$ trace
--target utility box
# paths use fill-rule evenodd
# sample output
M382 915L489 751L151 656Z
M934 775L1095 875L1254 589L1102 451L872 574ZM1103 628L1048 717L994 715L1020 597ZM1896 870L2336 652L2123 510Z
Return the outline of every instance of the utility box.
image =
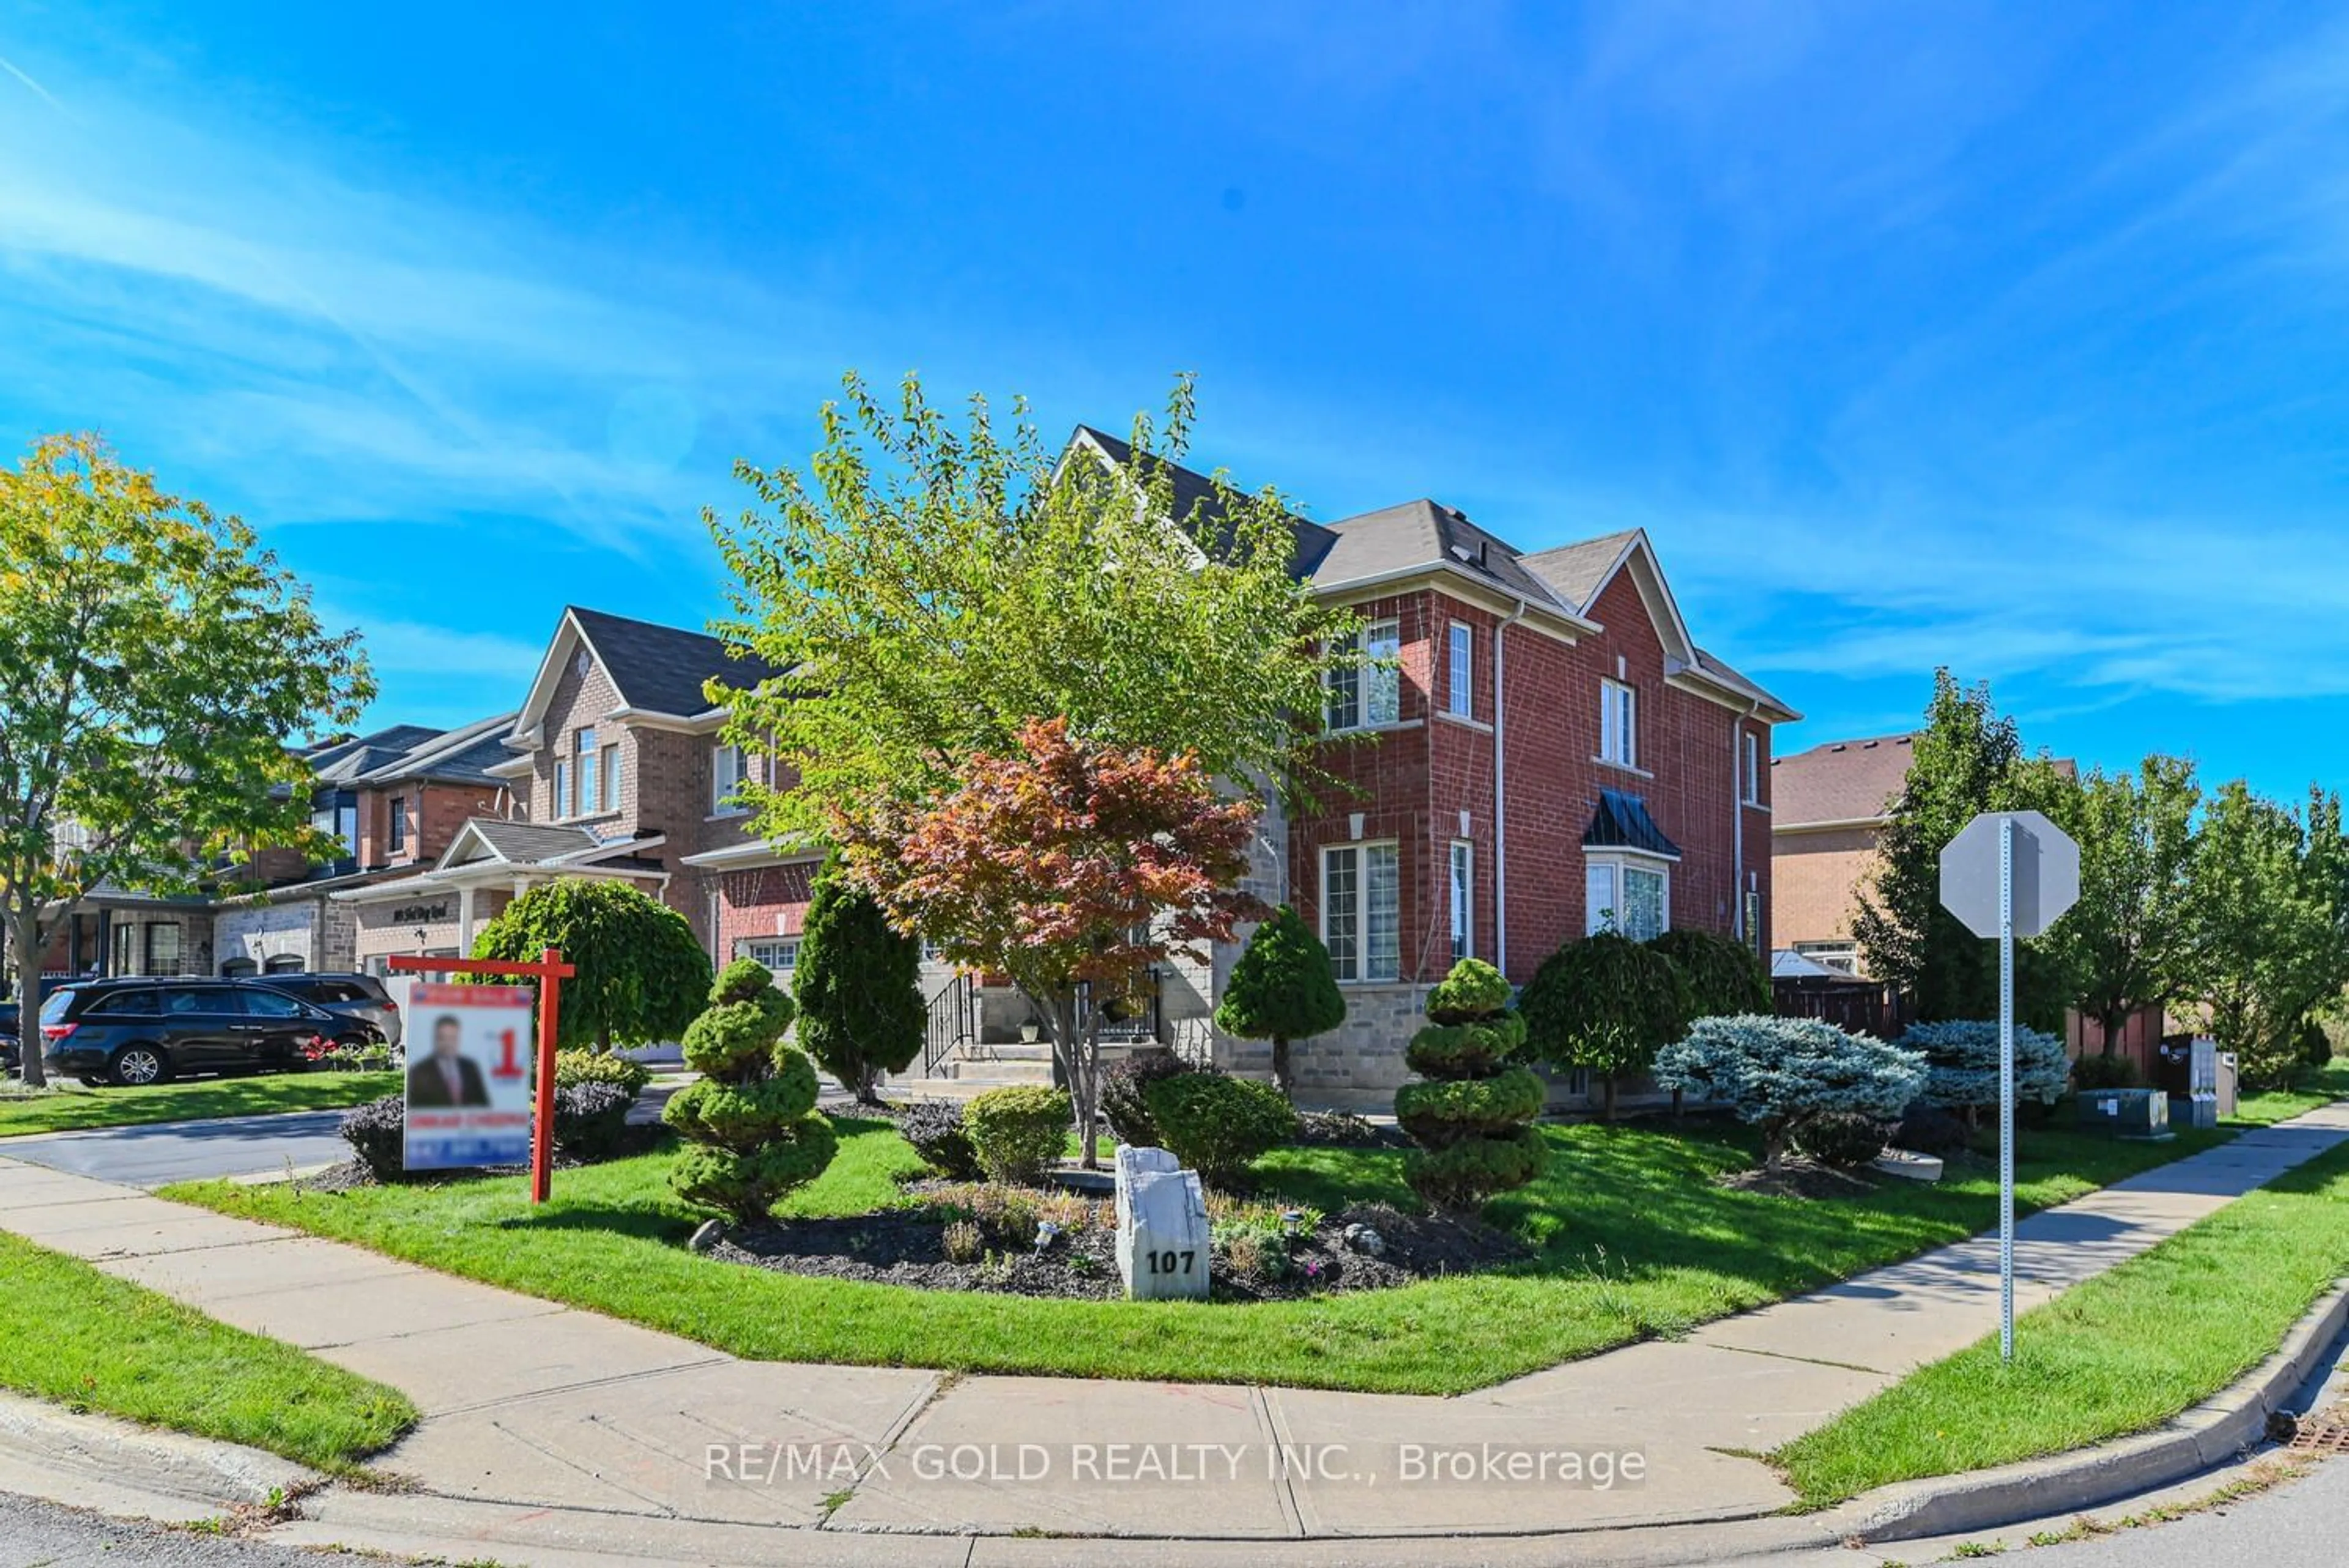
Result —
M2159 1140L2174 1137L2169 1127L2169 1097L2164 1091L2155 1088L2100 1090L2081 1094L2077 1101L2078 1125L2126 1139Z
M2186 1044L2187 1079L2183 1094L2173 1092L2171 1112L2173 1121L2196 1129L2215 1129L2220 1118L2219 1101L2219 1054L2211 1038L2199 1035Z

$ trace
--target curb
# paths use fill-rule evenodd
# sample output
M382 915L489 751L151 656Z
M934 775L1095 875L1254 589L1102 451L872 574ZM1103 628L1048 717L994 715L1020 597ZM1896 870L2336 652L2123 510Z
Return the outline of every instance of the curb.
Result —
M2065 1516L2183 1480L2250 1450L2264 1440L2271 1418L2306 1380L2349 1322L2349 1283L2341 1283L2318 1301L2287 1335L2279 1350L2234 1386L2186 1411L2163 1428L2064 1456L2025 1461L1958 1477L1930 1478L1883 1488L1845 1504L1826 1515L1841 1534L1872 1542L1959 1534L2033 1520Z

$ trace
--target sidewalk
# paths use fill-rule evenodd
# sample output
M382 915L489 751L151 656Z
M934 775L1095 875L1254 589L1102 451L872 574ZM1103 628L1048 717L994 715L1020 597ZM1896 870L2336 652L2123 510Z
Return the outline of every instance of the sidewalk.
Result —
M1541 1532L1755 1519L1792 1501L1767 1467L1747 1458L1817 1426L1837 1411L1996 1328L1996 1238L1980 1238L1665 1342L1643 1343L1454 1398L936 1374L924 1371L741 1362L699 1345L332 1243L161 1201L122 1187L0 1158L0 1226L406 1391L426 1418L379 1466L419 1481L422 1495L321 1494L283 1538L327 1541L415 1521L417 1550L445 1551L454 1536L489 1554L575 1550L713 1562L772 1558L774 1525L812 1532L790 1554L911 1565L972 1561L968 1536L1107 1535L1230 1541L1233 1562L1261 1555L1250 1541ZM2022 1221L2018 1232L2018 1307L2024 1309L2123 1261L2349 1136L2349 1104L2259 1131ZM1605 1479L1495 1475L1486 1445L1620 1466ZM1413 1449L1457 1452L1463 1472L1410 1480Z

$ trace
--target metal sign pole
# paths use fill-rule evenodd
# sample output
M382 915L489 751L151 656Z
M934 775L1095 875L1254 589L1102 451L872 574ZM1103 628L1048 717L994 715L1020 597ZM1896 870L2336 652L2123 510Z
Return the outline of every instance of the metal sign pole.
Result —
M2014 1330L2014 821L2009 816L2001 820L1999 835L2000 1174L1999 1220L2000 1231L2001 1349L2002 1364L2013 1359Z

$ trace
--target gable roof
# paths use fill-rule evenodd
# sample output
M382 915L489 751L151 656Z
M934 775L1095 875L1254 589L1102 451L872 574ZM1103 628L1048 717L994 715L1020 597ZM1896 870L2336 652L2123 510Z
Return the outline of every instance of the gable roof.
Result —
M1216 526L1218 539L1228 540L1228 531L1221 526L1225 513L1213 478L1155 453L1151 459L1166 470L1177 519L1187 520L1195 513ZM1335 543L1330 529L1291 514L1288 518L1294 544L1292 572L1309 576ZM1114 468L1129 467L1134 457L1131 442L1091 425L1079 424L1071 441L1090 444Z
M1444 568L1558 614L1574 617L1578 607L1565 601L1542 579L1526 569L1520 551L1472 522L1457 509L1423 498L1330 524L1339 542L1312 577L1317 587L1332 588L1421 569Z
M475 784L501 787L503 782L485 770L510 756L502 741L515 715L505 712L445 731L431 732L429 738L407 749L393 759L357 776L356 782L371 787L409 781Z
M353 783L364 774L391 763L418 746L437 738L443 732L429 727L410 724L391 726L362 736L344 737L308 748L302 755L310 763L315 780L326 784Z
M1872 824L1886 821L1905 784L1913 753L1914 732L1826 742L1772 760L1771 807L1774 828L1783 829L1834 824Z
M633 713L688 722L713 712L702 687L714 677L738 688L752 686L779 672L758 657L733 658L723 639L707 633L662 625L577 606L566 606L523 707L512 716L504 744L510 751L535 749L535 732L573 652L583 646L604 670L617 695L620 708Z

